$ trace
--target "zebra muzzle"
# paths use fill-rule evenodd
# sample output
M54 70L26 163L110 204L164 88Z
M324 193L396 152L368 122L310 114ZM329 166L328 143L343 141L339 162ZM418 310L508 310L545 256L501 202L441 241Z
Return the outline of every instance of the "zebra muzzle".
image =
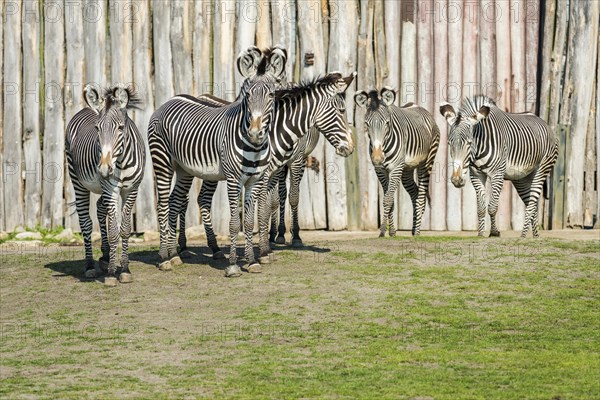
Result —
M106 178L111 174L113 170L112 163L112 156L110 151L108 152L102 152L101 157L100 163L98 167L98 171L102 177Z
M378 166L382 164L384 160L384 154L382 148L374 148L372 152L371 157L373 164Z
M451 178L451 181L455 187L460 188L464 186L465 182L464 178L463 178L461 170L453 170Z

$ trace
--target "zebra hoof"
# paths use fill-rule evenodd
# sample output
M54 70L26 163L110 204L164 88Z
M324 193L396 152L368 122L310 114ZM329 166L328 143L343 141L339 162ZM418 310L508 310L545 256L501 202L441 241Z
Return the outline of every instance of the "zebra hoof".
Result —
M300 239L292 239L292 244L291 242L292 247L302 247L304 246L302 240Z
M102 258L100 258L98 262L100 268L104 273L108 272L108 270L109 262Z
M490 232L489 238L490 237L500 237L500 232L498 231L494 231Z
M224 253L220 250L216 252L212 256L214 260L220 260L225 259L225 257Z
M284 245L286 243L285 241L285 237L283 236L279 236L275 239L275 243L278 244Z
M182 265L183 263L183 262L179 256L177 255L173 257L170 260L171 265L174 266Z
M108 287L113 287L117 285L117 279L118 278L110 276L112 277L105 277L104 281L104 285Z
M180 255L178 257L187 259L192 258L196 256L196 253L193 252L187 249L178 254Z
M159 270L164 271L170 271L173 269L171 264L170 260L167 260L160 263L159 262L158 268Z
M242 272L239 266L235 265L231 265L227 267L225 271L225 277L231 278L236 277L240 277L242 274Z
M118 278L119 282L122 283L129 283L133 282L133 278L131 273L121 273Z
M93 279L98 277L98 274L96 270L94 269L87 269L84 274L85 278L89 279Z
M249 264L244 267L245 271L249 273L262 273L262 271L261 264L254 262L256 263Z

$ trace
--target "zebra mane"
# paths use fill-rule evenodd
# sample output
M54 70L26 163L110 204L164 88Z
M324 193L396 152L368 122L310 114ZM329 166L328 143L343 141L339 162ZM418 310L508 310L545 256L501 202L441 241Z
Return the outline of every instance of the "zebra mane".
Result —
M471 116L476 115L483 106L491 107L496 105L494 100L484 95L476 95L469 98L464 99L461 105L458 113L460 117L465 116Z
M331 73L324 76L319 76L313 79L301 81L299 84L291 84L288 88L280 89L275 91L275 99L278 100L285 98L295 98L299 97L303 94L319 86L329 85L336 82L343 77L340 73Z
M370 101L368 103L368 109L372 111L377 110L381 104L381 99L380 99L378 90L374 89L372 89L367 94Z
M123 89L127 94L128 100L126 108L129 109L136 109L141 110L143 107L143 101L140 95L137 91L132 84L126 85L118 84L112 87L107 87L104 89L105 107L106 111L114 105L118 107L119 105L119 99L115 95L115 91L118 89Z

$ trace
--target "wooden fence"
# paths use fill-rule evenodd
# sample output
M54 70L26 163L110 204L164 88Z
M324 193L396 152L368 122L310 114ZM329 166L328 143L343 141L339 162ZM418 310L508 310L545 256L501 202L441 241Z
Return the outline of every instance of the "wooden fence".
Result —
M496 99L499 106L513 112L535 110L561 135L561 152L554 176L550 201L542 202L545 228L590 226L600 214L597 185L600 121L596 113L600 100L598 85L598 2L581 0L394 0L386 1L364 0L193 1L185 0L7 0L0 3L0 68L2 72L0 104L0 230L11 231L18 226L66 227L78 228L72 187L65 169L64 130L70 118L83 106L82 87L91 81L102 86L118 82L133 82L146 101L146 109L132 114L142 133L153 110L176 93L211 93L232 101L242 80L235 68L236 55L249 45L282 45L289 50L288 75L298 80L310 78L328 71L358 72L356 83L347 91L348 119L356 128L357 150L348 160L338 157L330 146L321 140L314 153L324 167L320 175L308 170L301 185L300 224L305 229L376 229L380 213L381 192L368 155L368 140L363 130L364 112L353 107L354 91L390 85L398 90L398 103L416 102L434 113L442 138L431 181L431 207L427 208L422 228L436 230L476 230L475 194L471 185L459 191L447 180L447 124L437 111L442 100L458 105L462 97L482 92ZM156 230L156 207L150 162L136 206L135 225L136 231ZM503 190L499 214L500 229L521 229L524 205L507 182ZM214 201L214 219L217 232L227 233L228 215L225 187L221 184ZM400 229L410 229L413 214L407 193L400 189L396 207ZM188 211L188 225L200 224L198 208L193 200ZM314 54L314 63L307 62L307 54ZM193 191L197 194L200 182L194 182Z

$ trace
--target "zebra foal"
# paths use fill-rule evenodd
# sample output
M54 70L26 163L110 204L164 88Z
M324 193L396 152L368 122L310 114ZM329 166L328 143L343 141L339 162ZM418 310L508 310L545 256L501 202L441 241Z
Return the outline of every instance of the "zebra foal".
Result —
M384 237L387 224L390 236L394 236L396 232L395 221L393 213L394 205L394 195L401 181L411 198L413 209L413 219L412 234L416 236L420 235L422 217L428 195L429 180L439 142L439 130L431 114L422 107L409 103L400 108L394 105L396 94L392 89L385 87L379 91L373 90L369 92L360 91L355 94L355 102L360 107L366 108L365 127L370 140L369 149L373 166L384 191L384 213L380 229L380 237ZM418 174L418 186L414 180L414 170Z
M488 178L491 182L491 194L488 207L491 223L490 236L501 236L496 224L498 203L504 180L510 180L525 204L525 219L521 237L526 237L530 226L534 237L539 237L537 222L538 202L546 179L555 163L558 153L558 139L543 120L530 112L516 114L506 112L497 107L493 100L482 95L464 99L458 114L450 104L441 104L440 111L450 126L448 138L452 170L451 181L456 188L464 187L466 172L470 171L470 178L477 194L477 209L479 222L478 235L482 237L485 227L485 185Z
M136 92L130 87L117 85L101 93L89 84L84 87L84 97L88 106L73 116L66 129L65 149L69 172L76 196L76 207L84 240L86 261L85 278L94 278L98 275L94 267L91 241L92 223L89 213L90 192L101 195L97 203L97 213L100 225L102 240L102 256L99 263L109 263L105 284L111 286L116 285L117 279L122 283L132 282L132 276L129 269L128 240L131 230L131 214L143 176L146 153L143 140L135 124L127 114L127 109L140 107L141 100ZM120 266L116 263L116 248L119 237L119 229L122 240L122 252ZM119 228L117 218L118 196L123 202L121 227Z

